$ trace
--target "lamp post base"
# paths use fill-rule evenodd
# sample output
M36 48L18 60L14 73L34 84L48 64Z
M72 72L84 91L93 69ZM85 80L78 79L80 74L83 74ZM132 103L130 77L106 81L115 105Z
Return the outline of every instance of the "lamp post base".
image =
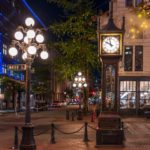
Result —
M33 128L35 128L31 125L24 125L22 128L22 133L23 131L22 136L22 140L20 146L20 150L36 150L36 148L33 132Z

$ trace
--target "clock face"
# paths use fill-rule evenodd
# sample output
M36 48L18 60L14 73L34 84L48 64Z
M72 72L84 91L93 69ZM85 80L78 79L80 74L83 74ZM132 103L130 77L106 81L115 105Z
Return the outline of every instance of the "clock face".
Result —
M114 36L107 36L103 39L102 43L102 47L104 51L104 52L109 53L116 53L119 49L120 45L118 37Z

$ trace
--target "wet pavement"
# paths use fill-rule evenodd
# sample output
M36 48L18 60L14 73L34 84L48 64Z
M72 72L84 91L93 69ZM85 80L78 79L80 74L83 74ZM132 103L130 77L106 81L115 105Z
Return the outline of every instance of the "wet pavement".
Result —
M86 116L83 120L77 120L75 116L74 120L73 122L71 117L70 115L70 120L66 120L66 115L65 111L61 110L52 110L54 111L36 112L32 113L32 121L35 127L34 131L36 144L37 146L37 150L60 150L58 149L65 150L91 150L95 149L106 150L150 150L150 119L134 117L130 118L129 117L123 118L125 130L125 135L126 139L123 147L111 147L113 146L107 147L96 147L96 132L95 130L97 126L97 119L93 122L91 122L91 117L90 115ZM23 124L24 120L24 113L20 113L17 115L16 115L12 113L8 114L1 114L0 117L0 150L6 150L10 149L13 145L14 139L14 126L18 126L20 129ZM59 129L55 131L55 139L56 143L55 144L51 144L51 130L50 132L51 123L54 123L56 127ZM84 123L88 121L88 134L89 142L85 142L83 141L84 137ZM21 138L21 132L19 132L19 141Z

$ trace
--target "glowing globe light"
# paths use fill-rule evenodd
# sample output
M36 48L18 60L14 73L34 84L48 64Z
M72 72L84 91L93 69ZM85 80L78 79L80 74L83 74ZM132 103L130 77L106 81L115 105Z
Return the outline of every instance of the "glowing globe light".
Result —
M25 52L24 54L23 52L22 59L25 60L27 59L27 52Z
M82 81L85 81L85 78L83 76Z
M77 81L78 81L78 78L76 76L74 80Z
M78 75L81 76L83 74L80 72L78 72Z
M18 53L17 49L15 47L11 47L8 52L9 52L9 55L14 56L16 56Z
M73 85L73 87L76 87L77 86L74 82Z
M29 42L28 37L26 37L28 36L24 37L24 41L27 45Z
M48 52L47 51L43 51L40 53L40 57L45 60L46 59L48 58Z
M23 38L23 33L21 31L17 31L17 33L16 31L14 35L15 39L20 40L24 39Z
M83 79L80 77L77 79L80 81Z
M44 38L42 34L39 34L36 36L36 40L38 43L42 43L44 40Z
M31 39L35 37L35 31L31 29L27 31L27 37Z
M29 46L27 50L29 54L34 55L36 54L37 50L35 46Z
M82 86L87 87L87 83L83 83L85 84Z
M26 18L25 22L26 26L34 26L35 22L33 18L29 17L27 18Z
M78 87L82 87L82 83L80 83L79 82Z

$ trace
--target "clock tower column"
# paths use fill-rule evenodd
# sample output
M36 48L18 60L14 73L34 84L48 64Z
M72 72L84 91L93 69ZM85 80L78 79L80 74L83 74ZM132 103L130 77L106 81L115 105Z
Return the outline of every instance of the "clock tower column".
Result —
M101 29L99 29L98 34L99 49L100 59L102 63L102 103L101 112L98 118L98 125L99 129L97 129L96 138L96 144L97 146L102 145L121 145L123 144L123 140L124 132L122 128L122 125L121 118L118 113L119 106L118 97L118 63L122 56L123 42L123 37L125 29L124 27L125 22L125 18L123 16L123 21L122 26L123 27L119 28L115 25L113 18L113 4L111 0L110 4L109 19L107 24Z

